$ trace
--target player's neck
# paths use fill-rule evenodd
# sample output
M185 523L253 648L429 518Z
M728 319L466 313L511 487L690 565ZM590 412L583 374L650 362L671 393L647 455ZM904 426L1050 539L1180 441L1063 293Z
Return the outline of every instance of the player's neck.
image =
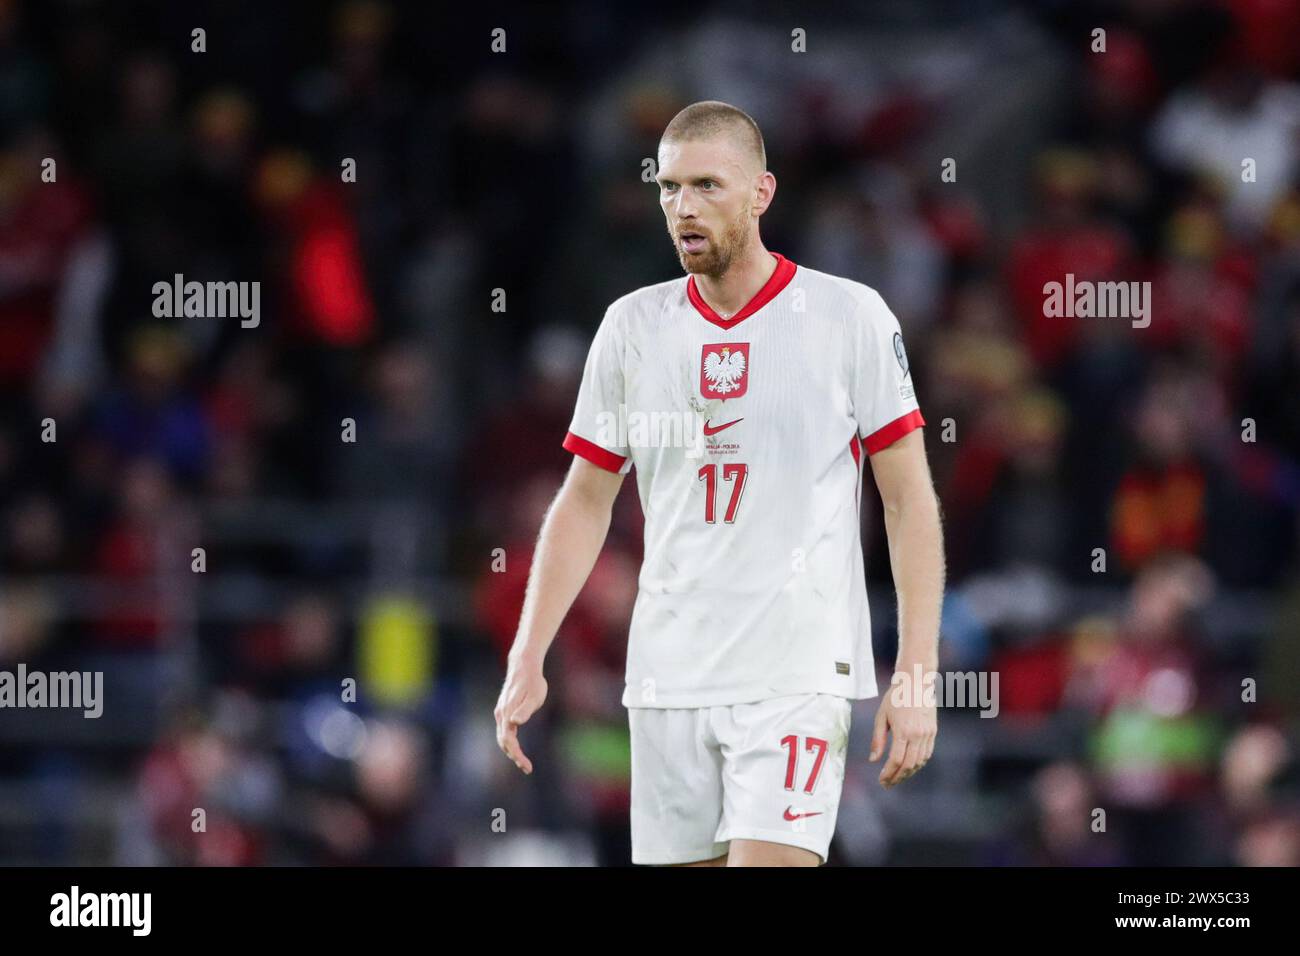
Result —
M723 318L728 318L749 303L766 284L776 269L777 263L775 258L760 242L756 242L742 259L734 260L724 276L716 277L697 274L695 280L697 290L709 306Z

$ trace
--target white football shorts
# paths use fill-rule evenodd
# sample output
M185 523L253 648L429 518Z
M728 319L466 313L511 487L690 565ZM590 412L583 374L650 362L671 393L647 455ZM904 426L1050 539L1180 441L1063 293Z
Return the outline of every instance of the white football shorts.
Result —
M780 697L753 703L695 708L630 708L632 860L637 864L679 864L714 859L726 853L731 839L751 839L801 847L817 853L824 864L833 833L844 776L852 707L850 699L823 693Z

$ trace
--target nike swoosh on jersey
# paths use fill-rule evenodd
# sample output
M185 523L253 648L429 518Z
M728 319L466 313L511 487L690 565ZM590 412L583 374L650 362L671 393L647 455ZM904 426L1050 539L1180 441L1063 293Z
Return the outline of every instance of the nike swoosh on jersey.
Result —
M744 420L743 418L739 418L730 422L717 426L710 427L708 420L704 423L703 429L705 436L712 436L725 429Z
M820 811L794 814L791 813L791 808L787 807L784 813L784 819L787 821L795 821L803 818L820 815L824 812Z

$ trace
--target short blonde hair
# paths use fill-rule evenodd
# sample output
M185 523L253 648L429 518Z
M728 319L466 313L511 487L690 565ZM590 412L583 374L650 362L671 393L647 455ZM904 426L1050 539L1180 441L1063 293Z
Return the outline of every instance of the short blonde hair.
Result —
M664 130L661 141L687 141L707 139L720 135L730 135L758 161L760 170L767 171L764 141L758 125L750 115L736 107L720 101L709 100L691 104L677 113Z

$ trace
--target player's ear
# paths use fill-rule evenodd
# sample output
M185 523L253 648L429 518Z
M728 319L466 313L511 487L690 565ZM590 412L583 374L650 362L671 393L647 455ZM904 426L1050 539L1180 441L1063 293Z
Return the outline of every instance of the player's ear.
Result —
M755 200L753 208L754 214L761 216L771 204L776 190L776 178L770 171L764 171L759 177L755 186Z

